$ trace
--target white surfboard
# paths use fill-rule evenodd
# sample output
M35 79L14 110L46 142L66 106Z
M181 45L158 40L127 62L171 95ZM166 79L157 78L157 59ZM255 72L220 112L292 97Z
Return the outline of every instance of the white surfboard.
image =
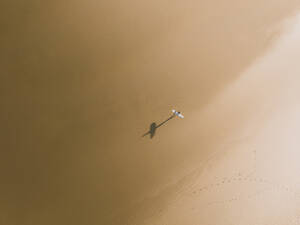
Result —
M173 114L181 118L184 118L184 116L179 112L173 109L172 108L172 112L175 113Z

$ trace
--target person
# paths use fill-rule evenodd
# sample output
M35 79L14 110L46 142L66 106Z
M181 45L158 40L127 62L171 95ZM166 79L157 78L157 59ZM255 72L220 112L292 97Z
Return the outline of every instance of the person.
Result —
M174 114L175 115L181 118L185 118L184 117L181 113L176 111L177 110L172 110L172 111Z

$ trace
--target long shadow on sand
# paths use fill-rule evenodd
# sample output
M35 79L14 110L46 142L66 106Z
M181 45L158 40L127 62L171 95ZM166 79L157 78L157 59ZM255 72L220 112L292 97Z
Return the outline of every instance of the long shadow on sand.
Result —
M175 117L175 115L173 115L167 119L158 125L157 126L155 122L151 123L150 127L148 132L143 135L142 137L144 137L149 134L151 139L154 137L157 127L158 128L164 124L168 121Z

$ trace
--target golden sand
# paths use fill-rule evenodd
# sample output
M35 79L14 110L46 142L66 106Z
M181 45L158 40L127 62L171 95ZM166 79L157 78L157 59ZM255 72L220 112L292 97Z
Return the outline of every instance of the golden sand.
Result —
M295 0L227 1L136 1L58 1L40 2L31 0L23 3L6 2L1 9L1 87L1 149L0 224L44 225L63 224L139 225L252 224L299 224L300 187L298 142L299 124L299 91L300 21L297 12L300 2ZM148 136L142 137L152 123L159 124L170 117L172 107L184 113L185 119L174 118L157 128L152 139Z

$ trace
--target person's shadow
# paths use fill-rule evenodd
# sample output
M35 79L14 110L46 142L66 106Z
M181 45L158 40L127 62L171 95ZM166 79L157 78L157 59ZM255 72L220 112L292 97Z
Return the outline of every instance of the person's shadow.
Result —
M158 125L157 126L155 122L151 123L150 127L148 132L143 135L142 137L144 137L149 134L151 139L154 137L157 127L158 128L164 124L171 119L174 118L175 115L173 115L167 119Z

